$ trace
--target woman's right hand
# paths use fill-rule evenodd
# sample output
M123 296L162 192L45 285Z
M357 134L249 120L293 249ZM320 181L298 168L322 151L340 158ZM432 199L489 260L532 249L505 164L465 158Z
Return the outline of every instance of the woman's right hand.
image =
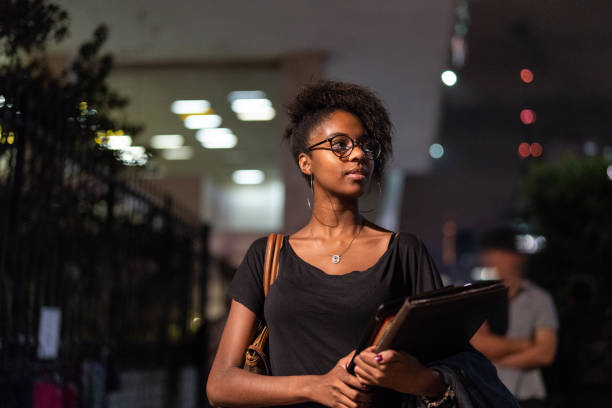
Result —
M346 356L340 359L334 367L327 373L323 375L315 377L316 379L312 385L312 400L327 407L350 408L354 408L369 407L372 400L372 394L367 392L368 387L360 383L356 376L350 374L346 369L355 351L353 351Z

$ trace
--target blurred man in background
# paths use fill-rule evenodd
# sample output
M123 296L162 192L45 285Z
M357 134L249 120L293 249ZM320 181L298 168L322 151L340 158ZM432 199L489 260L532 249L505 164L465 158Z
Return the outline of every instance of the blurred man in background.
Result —
M557 347L557 338L558 318L552 298L548 292L524 277L525 255L518 250L516 232L510 228L498 228L485 234L481 242L480 262L483 267L490 268L492 273L504 282L508 289L508 302L505 313L495 315L479 329L472 339L472 344L492 361L497 367L499 377L519 401L522 407L539 407L546 406L546 389L540 368L553 363Z

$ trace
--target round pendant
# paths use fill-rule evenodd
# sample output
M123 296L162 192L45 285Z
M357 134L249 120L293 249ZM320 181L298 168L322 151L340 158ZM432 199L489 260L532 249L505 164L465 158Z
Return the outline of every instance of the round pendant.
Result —
M336 254L337 255L332 255L331 259L332 263L337 264L340 262L341 258L341 256Z

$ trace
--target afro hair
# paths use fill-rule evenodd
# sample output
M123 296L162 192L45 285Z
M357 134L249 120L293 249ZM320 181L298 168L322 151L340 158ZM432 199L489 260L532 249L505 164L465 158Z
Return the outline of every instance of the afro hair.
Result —
M292 155L297 163L299 154L308 152L308 144L311 131L315 128L327 117L335 111L342 110L354 114L362 123L368 135L378 141L381 147L381 153L375 161L373 177L377 180L381 180L387 162L392 155L391 124L388 113L380 99L370 90L366 87L350 83L334 81L319 81L319 82L307 85L300 90L292 102L287 107L289 123L284 132L283 139L289 142Z

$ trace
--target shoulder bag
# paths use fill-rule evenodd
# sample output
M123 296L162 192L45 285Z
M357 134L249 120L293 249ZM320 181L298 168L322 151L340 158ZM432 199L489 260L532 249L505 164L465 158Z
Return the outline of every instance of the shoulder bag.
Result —
M270 368L268 356L268 342L269 330L262 315L260 316L257 329L254 336L254 339L245 354L245 359L243 369L252 372L259 374L266 375L270 375ZM268 236L264 265L263 277L264 295L267 296L270 287L275 280L278 274L279 264L279 256L280 250L283 244L283 234L273 234Z

